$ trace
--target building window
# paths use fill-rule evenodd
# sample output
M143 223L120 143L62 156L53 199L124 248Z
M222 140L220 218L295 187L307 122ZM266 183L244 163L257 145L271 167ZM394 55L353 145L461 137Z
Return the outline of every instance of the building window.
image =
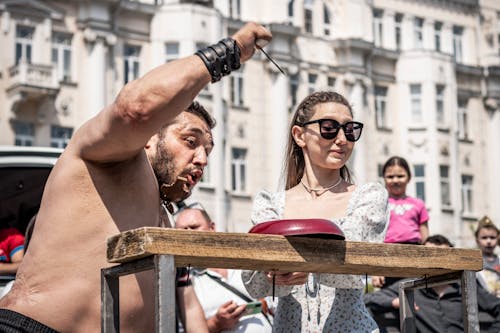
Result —
M291 24L293 23L294 11L294 0L289 0L288 3L288 20L289 24Z
M240 0L229 0L229 14L231 18L235 19L239 19L241 16L241 5Z
M209 185L211 185L212 184L211 169L210 167L211 163L210 161L204 168L202 177L200 180L200 184Z
M14 145L19 146L33 146L34 144L34 125L33 123L17 121L15 123L14 121L14 126L15 140Z
M425 166L421 164L418 164L414 165L414 180L416 188L416 196L425 202Z
M136 46L129 45L125 45L124 50L124 82L126 83L136 79L139 77L139 61L140 47Z
M462 47L462 43L463 27L458 26L454 26L453 29L453 57L456 63L461 63L463 59Z
M423 24L424 20L422 18L416 17L414 19L414 47L417 48L422 48L423 46Z
M68 34L62 33L58 33L54 32L52 36L52 63L57 70L57 74L59 81L65 81L67 82L71 80L71 44L72 36Z
M383 11L378 9L374 9L373 12L373 20L374 40L374 45L380 47L382 46L383 36Z
M443 125L445 120L445 116L444 111L445 113L444 102L444 96L445 86L443 85L436 85L436 120L439 125Z
M165 62L169 62L171 61L179 58L179 43L177 42L167 42L165 45ZM201 49L199 48L198 47L198 43L197 45L197 49Z
M377 171L378 179L379 179L378 181L382 184L384 184L383 165L384 166L383 164L378 163L377 166Z
M62 127L53 125L51 127L51 139L50 141L51 147L58 148L65 148L70 140L72 136L73 132L73 128L66 127Z
M500 33L497 37L498 43L498 53L500 56Z
M335 89L336 78L331 76L328 76L327 78L327 82L328 90L332 91L336 90Z
M442 26L442 22L435 22L434 25L434 37L435 49L437 52L441 52L441 42Z
M231 191L239 193L246 193L246 173L247 163L246 159L247 151L246 149L232 148L231 167Z
M467 100L465 99L459 99L458 104L458 135L459 139L465 140L468 139L468 119Z
M376 124L377 128L389 128L387 112L387 88L385 87L375 86L375 106L376 120Z
M449 170L449 166L445 165L441 165L439 166L440 178L441 200L441 205L444 206L451 206L450 185Z
M324 30L324 34L325 36L329 36L330 34L331 16L331 12L325 3L324 5L323 3L323 16Z
M462 178L462 192L461 190L462 198L462 203L463 213L467 214L471 214L473 211L473 176L469 175L462 175L461 180Z
M294 74L290 76L290 89L291 103L292 109L297 104L297 100L298 96L297 94L299 85L299 74Z
M396 13L395 16L395 35L396 49L399 50L401 49L402 31L402 25L403 15L400 13Z
M15 44L16 42L15 52L15 56L16 64L18 64L21 60L31 64L32 56L32 48L34 28L22 26L16 26L16 37Z
M317 80L318 76L317 74L313 74L309 73L308 76L308 93L310 94L316 91L317 90L316 85Z
M314 32L313 31L313 0L304 0L304 26L305 32L310 33Z
M419 123L423 121L422 117L422 113L421 86L420 84L411 84L410 86L411 102L411 121Z
M230 96L232 104L232 105L237 106L243 106L244 104L244 90L243 70L243 66L237 71L233 72L231 76L230 77Z

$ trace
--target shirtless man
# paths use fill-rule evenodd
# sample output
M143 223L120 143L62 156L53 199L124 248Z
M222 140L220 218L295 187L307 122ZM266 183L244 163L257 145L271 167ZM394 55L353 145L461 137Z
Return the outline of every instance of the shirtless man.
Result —
M200 178L213 144L210 127L203 118L193 113L183 112L197 94L212 78L201 57L194 55L158 66L141 78L126 85L113 103L87 122L77 131L52 171L46 185L29 250L19 268L17 278L12 291L0 301L0 331L4 332L13 325L17 328L8 332L100 332L100 269L111 266L106 259L106 241L109 236L127 230L145 226L159 226L163 214L159 196L168 201L178 201L187 197ZM122 332L151 332L154 328L154 305L152 271L120 278L120 316ZM271 40L271 34L263 27L254 23L248 23L232 36L241 50L241 62L248 60L254 52L256 39Z

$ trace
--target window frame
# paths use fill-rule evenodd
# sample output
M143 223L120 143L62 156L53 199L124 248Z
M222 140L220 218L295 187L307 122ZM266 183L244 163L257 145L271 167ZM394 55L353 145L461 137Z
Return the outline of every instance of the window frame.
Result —
M238 194L243 194L247 193L248 179L248 162L247 158L248 154L248 150L246 148L232 147L231 150L231 174L230 172L231 180L231 192Z
M125 84L136 79L140 76L140 59L141 47L136 45L129 44L125 44L123 51L123 58L124 68L123 66L124 74L124 82ZM127 50L133 50L138 51L130 54L128 55ZM131 77L130 79L129 74Z
M462 211L463 215L472 215L474 210L474 200L473 183L474 179L473 175L463 174L461 176L461 193L462 207Z
M69 33L59 32L53 32L52 37L51 54L51 58L52 64L56 67L58 79L60 81L67 82L71 81L71 72L72 44L72 40L73 36Z
M418 83L414 83L410 84L410 116L411 122L416 123L422 123L423 121L422 102L422 84ZM418 88L418 93L414 93L414 89Z
M33 36L36 30L32 27L23 25L16 25L15 46L14 50L15 54L15 65L19 64L23 59L27 63L32 63L33 47ZM25 34L21 33L25 31Z
M373 41L375 46L378 47L382 47L383 43L383 19L384 11L381 9L374 9L373 12Z
M414 17L413 28L414 26L414 48L418 49L422 49L423 47L423 41L424 35L423 37L424 18L418 17Z
M413 172L414 176L413 178L415 185L415 196L425 202L426 195L425 186L425 164L414 164L413 167ZM421 169L422 173L420 174L419 170L420 171Z
M388 111L387 106L387 96L388 88L383 86L375 86L374 90L375 108L375 118L377 128L381 129L385 129L390 128L389 119L387 112Z
M56 125L51 125L50 130L50 146L54 148L66 148L66 147L70 140L74 132L74 128L72 127L67 127ZM54 134L57 130L61 131L64 135L62 136L55 136Z

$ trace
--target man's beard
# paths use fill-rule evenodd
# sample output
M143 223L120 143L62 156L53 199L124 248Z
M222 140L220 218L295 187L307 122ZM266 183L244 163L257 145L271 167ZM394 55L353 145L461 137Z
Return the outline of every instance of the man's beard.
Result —
M174 161L175 157L164 147L160 141L157 145L156 155L151 164L158 182L160 190L160 199L171 202L178 202L183 200L190 196L191 192L190 188L186 183L186 179L181 177L179 175L175 175L175 165Z

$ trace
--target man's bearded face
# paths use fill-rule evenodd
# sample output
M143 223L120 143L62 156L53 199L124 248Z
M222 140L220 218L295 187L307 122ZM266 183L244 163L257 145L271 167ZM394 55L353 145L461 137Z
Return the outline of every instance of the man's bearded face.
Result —
M174 154L169 151L163 140L160 139L157 144L156 154L152 162L152 166L160 187L160 194L162 199L168 201L177 202L185 199L191 195L191 189L184 180L178 179L179 176L188 172L188 169L179 171L175 164L175 159Z

